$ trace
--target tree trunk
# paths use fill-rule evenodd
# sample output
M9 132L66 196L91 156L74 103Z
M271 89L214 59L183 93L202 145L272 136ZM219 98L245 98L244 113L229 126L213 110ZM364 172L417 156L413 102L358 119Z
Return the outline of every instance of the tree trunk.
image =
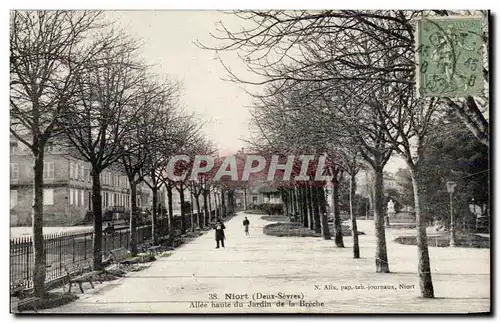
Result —
M245 186L244 191L244 211L247 211L247 190Z
M235 210L235 206L234 191L232 190L229 191L229 197L228 195L229 202L230 214L234 214Z
M342 231L341 226L341 221L339 205L339 186L340 184L338 179L334 178L332 181L332 206L334 219L335 237L335 243L336 247L344 247Z
M300 210L299 192L299 188L298 187L294 187L292 190L293 202L293 216L296 222L304 223L304 219L301 217Z
M96 170L93 166L92 173L92 178L93 182L92 187L92 199L93 217L94 229L93 252L93 270L99 270L103 269L102 258L102 210L103 212L102 205L101 187L100 180L100 170Z
M318 191L318 187L314 186L311 185L310 189L311 193L312 205L314 224L314 231L317 233L321 233L320 212L319 200Z
M202 229L203 227L202 215L200 207L200 203L199 198L200 194L198 192L195 196L196 205L197 211L197 223L199 228Z
M325 195L324 188L320 188L318 189L319 199L320 212L321 222L320 220L321 227L321 231L322 235L325 240L331 240L331 236L328 223L328 216L326 210L326 200Z
M434 298L434 293L432 280L427 238L426 229L426 220L425 215L420 211L420 206L419 181L418 183L419 177L418 170L414 168L410 168L414 193L414 200L415 206L414 210L416 215L417 233L418 264L419 282L422 298Z
M227 216L226 200L225 196L224 191L222 191L221 198L222 215L223 218L226 218Z
M373 218L374 216L375 205L374 200L374 192L370 189L368 193L368 207L369 207L368 211L373 210ZM369 216L368 217L369 212L366 213L366 219L364 220L368 220Z
M350 205L351 225L352 227L353 245L353 256L355 259L360 258L359 241L358 235L356 215L354 209L354 200L356 188L356 175L354 171L352 171L350 175L350 191L349 195Z
M34 257L33 278L33 294L38 297L43 297L45 293L46 263L44 248L43 227L43 177L44 147L40 143L38 146L38 152L34 152L34 178L33 182L34 196L32 224L33 234L33 253Z
M296 188L294 187L292 187L290 191L290 203L291 207L290 208L293 214L294 221L297 222L299 221L298 216L297 199L296 192Z
M303 220L303 224L305 228L308 228L309 226L309 221L307 211L306 198L305 194L305 190L303 186L299 186L298 190L299 198L299 209L302 215Z
M284 216L288 216L289 212L288 211L287 199L286 195L286 191L283 189L280 190L281 199L283 207L283 214Z
M174 226L173 206L173 200L172 202L173 197L172 190L172 186L170 185L166 185L167 190L168 206L168 217L169 235L169 239L173 239L175 229Z
M180 219L181 224L181 228L180 228L183 235L186 231L185 214L185 203L184 186L181 184L180 188L178 190L180 198L181 210L181 215Z
M384 216L384 210L383 179L383 168L377 168L379 169L374 169L375 173L374 202L374 220L375 224L376 246L376 253L375 257L376 267L376 273L389 273L389 266L387 252L385 235Z
M138 252L137 226L137 216L138 212L137 201L137 184L134 179L129 179L131 194L131 207L132 211L130 215L130 224L129 222L130 230L130 251L132 256L136 256Z
M214 209L215 219L218 219L220 217L219 208L219 204L217 202L217 195L218 194L214 193Z
M209 215L209 221L210 223L214 222L213 216L212 213L212 208L211 195L212 195L209 189L208 194L208 199Z
M152 225L152 229L153 243L156 245L158 242L158 236L157 231L158 233L157 223L157 219L158 199L158 189L155 185L151 188L152 194L152 221L151 219Z
M209 222L209 217L208 204L208 200L207 193L209 193L205 190L203 190L204 208L204 215L203 226L206 227Z
M312 191L311 186L307 182L304 187L305 196L305 200L308 218L309 224L309 229L314 231L315 227L314 216L313 210Z
M191 232L195 232L195 223L194 208L193 201L194 203L193 192L191 187L190 192L190 210L191 228Z

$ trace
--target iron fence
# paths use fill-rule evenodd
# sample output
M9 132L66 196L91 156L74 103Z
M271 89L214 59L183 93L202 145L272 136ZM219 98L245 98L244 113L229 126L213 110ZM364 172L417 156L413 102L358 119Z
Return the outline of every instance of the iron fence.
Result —
M44 248L46 263L46 284L66 275L66 266L70 265L73 269L90 267L93 262L93 246L94 232L92 228L76 232L67 232L44 235ZM21 288L28 289L34 285L32 277L34 262L32 236L27 236L10 239L10 285L11 291ZM112 233L102 233L102 254L104 259L108 256L110 251L119 248L130 249L130 231L128 227L115 228ZM137 228L137 240L139 247L152 241L152 225L142 225ZM168 221L165 217L157 220L156 230L160 238L168 236ZM184 227L188 232L191 228L191 217L188 213L184 218ZM181 217L174 217L173 226L175 230L181 230ZM210 219L215 215L215 211L211 211ZM195 224L198 216L194 214Z

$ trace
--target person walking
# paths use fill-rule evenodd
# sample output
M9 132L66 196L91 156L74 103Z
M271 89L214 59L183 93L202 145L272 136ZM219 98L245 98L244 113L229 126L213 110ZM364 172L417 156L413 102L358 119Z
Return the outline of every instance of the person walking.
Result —
M215 230L215 239L217 244L216 248L220 248L220 243L224 249L225 248L224 241L225 240L225 236L224 231L225 227L220 218L218 218L214 228Z
M249 233L249 225L250 223L248 219L247 218L246 216L244 222L243 220L243 225L245 228L245 233L248 237Z

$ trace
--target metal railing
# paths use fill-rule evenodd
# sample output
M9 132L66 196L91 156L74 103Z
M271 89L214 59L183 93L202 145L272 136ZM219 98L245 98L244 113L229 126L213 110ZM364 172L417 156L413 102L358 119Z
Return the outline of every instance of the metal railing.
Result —
M90 267L93 262L93 246L94 230L90 228L85 230L74 232L66 232L44 235L44 248L46 263L46 283L56 280L66 275L65 266L71 265L72 268L83 268ZM34 262L32 236L14 238L10 240L10 290L27 289L32 288L33 284L32 278ZM102 251L103 259L107 257L110 251L119 248L130 249L130 231L128 227L116 228L112 233L102 233ZM152 241L152 225L141 225L137 229L137 240L139 247ZM156 227L160 238L168 236L168 219L162 218L157 220ZM173 226L175 231L181 229L181 217L174 217ZM189 231L191 227L191 217L188 213L184 218L185 229ZM216 213L212 210L212 216Z

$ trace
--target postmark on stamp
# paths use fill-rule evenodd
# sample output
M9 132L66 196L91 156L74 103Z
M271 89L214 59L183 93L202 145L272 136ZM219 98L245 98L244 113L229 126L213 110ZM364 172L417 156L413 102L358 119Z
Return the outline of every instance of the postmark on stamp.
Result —
M417 22L417 61L418 89L419 95L429 97L458 97L483 94L484 85L482 73L483 69L482 30L482 18L461 16L457 17L424 18Z

